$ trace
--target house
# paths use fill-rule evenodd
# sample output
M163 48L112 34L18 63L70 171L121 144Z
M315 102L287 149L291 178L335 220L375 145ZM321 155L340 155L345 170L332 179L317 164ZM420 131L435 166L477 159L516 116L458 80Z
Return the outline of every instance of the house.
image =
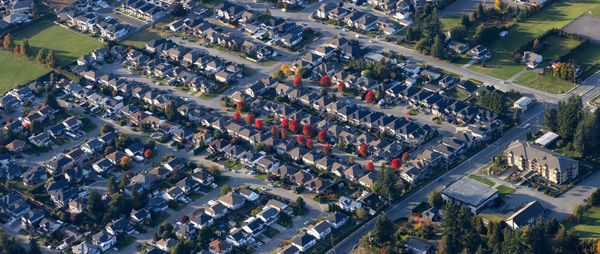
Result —
M130 219L134 222L138 223L142 223L147 220L151 218L151 213L145 208L144 208L137 210L133 209L130 214Z
M300 254L300 252L298 248L293 245L288 245L287 247L282 250L277 252L279 254Z
M505 151L504 155L507 161L507 166L514 167L521 171L533 171L548 181L557 184L564 184L576 178L579 172L578 169L579 164L578 161L564 155L534 144L531 144L525 141L517 140L511 143Z
M354 199L346 196L341 196L338 201L337 204L342 210L352 212L362 207L362 204Z
M219 218L223 216L228 213L228 209L226 206L219 202L216 202L204 210L204 213L211 216L215 218Z
M373 185L377 178L377 173L373 171L368 173L367 174L359 179L359 184L360 184L368 188L369 188Z
M103 150L105 143L101 141L101 140L97 138L93 138L81 146L81 149L87 153L90 154L98 154L102 152L103 152Z
M82 126L82 121L80 121L77 117L73 116L71 116L63 121L63 125L65 125L66 129L71 132L77 132Z
M177 200L182 197L183 197L184 193L184 191L178 186L174 186L166 190L165 191L163 194L163 198L164 198L167 200Z
M92 236L92 243L98 247L102 250L102 252L109 250L116 242L116 236L109 234L106 230L102 230Z
M542 55L534 52L528 51L524 51L521 60L522 63L526 65L527 68L534 68L538 67L541 62L542 64L543 59Z
M23 141L18 139L16 139L14 140L5 146L5 148L14 153L20 153L26 149L26 142Z
M256 216L258 218L262 220L266 225L270 225L274 223L279 217L279 212L277 209L273 208L263 208L263 211L259 212Z
M233 210L237 210L239 208L244 205L246 199L241 195L236 192L229 192L229 193L219 198L218 201L228 208Z
M233 245L237 247L243 246L251 243L255 241L254 240L251 236L250 234L246 233L243 229L237 228L236 228L231 231L231 233L226 237L226 241Z
M34 136L30 136L28 139L31 143L39 147L47 146L50 144L51 138L49 133L47 132L43 132L39 134Z
M316 244L316 240L318 240L313 236L311 235L306 233L302 233L302 234L297 236L292 239L292 245L302 252L306 252L307 251Z
M513 230L517 230L525 226L534 224L536 220L540 217L544 215L544 209L538 201L534 199L534 201L527 203L521 208L513 214L508 218L506 220L506 225Z
M39 223L45 216L44 211L40 209L31 209L24 213L21 217L21 222L24 227L33 227Z
M113 220L107 224L105 228L107 232L113 235L128 234L132 234L134 230L134 229L130 224L129 220L125 217L121 217Z
M42 167L33 167L22 174L22 176L23 182L25 186L32 186L47 180L47 175L46 170Z
M72 247L71 248L71 252L74 254L101 254L101 249L96 246L88 241L84 241Z
M191 175L192 179L204 185L210 185L214 180L214 176L204 169L201 169L195 172Z
M77 214L81 213L86 207L87 203L87 199L85 198L76 198L69 201L68 206L68 211L72 213Z
M92 166L94 170L95 171L99 173L107 172L109 170L115 167L115 163L114 165L109 159L105 158L103 159L102 159L93 164Z
M324 238L331 233L332 229L331 225L326 221L324 220L320 222L319 222L315 225L311 227L310 228L307 232L309 234L320 240Z
M132 144L124 150L126 154L130 157L141 156L143 156L144 152L144 147L141 143L137 142L136 142Z
M178 187L185 193L187 194L190 193L197 191L200 185L200 183L192 178L191 177L187 177L177 182L176 185Z
M226 241L220 239L216 239L209 244L209 252L213 254L225 254L230 253L233 249L233 245Z
M492 52L488 50L488 49L481 45L477 45L469 50L467 53L467 55L471 56L473 59L479 62L484 62L490 59L491 57Z
M61 228L63 224L62 222L49 218L43 218L39 223L37 229L36 227L36 232L37 232L44 235L49 235L55 232Z
M197 232L196 228L191 224L181 224L183 225L179 225L175 230L175 232L176 236L180 239L195 239Z
M64 156L61 156L57 158L52 158L52 159L44 163L44 165L49 174L56 175L60 173L64 170L72 166L73 164L73 160Z
M305 188L310 191L317 193L321 193L332 186L333 184L332 180L321 178L322 177L317 177L305 183Z
M174 248L177 243L177 240L174 239L169 237L170 238L164 238L157 241L156 240L155 246L160 249L164 251L168 251L173 248Z
M255 217L250 217L244 222L244 226L241 228L245 231L253 236L256 236L260 234L265 227L265 223L262 219Z
M252 202L259 198L259 194L253 190L247 187L245 187L238 190L236 191L247 200Z
M410 237L404 247L407 249L412 253L419 254L431 254L435 253L435 249L434 245L426 241L416 237Z
M184 168L186 166L185 161L183 158L174 158L165 163L164 166L165 168L173 172L174 171L180 170Z
M159 197L152 197L154 198L150 198L147 203L146 208L151 211L163 211L167 209L168 208L168 204L167 203L163 198Z
M201 229L206 226L212 225L214 221L214 218L211 216L204 213L200 214L196 214L196 215L191 217L190 219L190 223L195 227L198 229Z
M342 213L335 211L337 212L330 213L326 216L326 220L332 227L337 229L338 228L344 225L348 220L348 216Z

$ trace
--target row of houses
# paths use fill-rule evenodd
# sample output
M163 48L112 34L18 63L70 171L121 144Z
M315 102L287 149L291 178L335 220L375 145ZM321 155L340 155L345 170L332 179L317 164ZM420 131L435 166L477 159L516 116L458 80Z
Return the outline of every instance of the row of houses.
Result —
M4 10L3 16L0 20L0 30L2 30L13 24L25 23L30 21L29 15L33 12L34 8L34 0L4 0L0 2L0 9Z
M66 22L69 27L76 29L82 32L89 33L95 36L99 36L105 40L112 41L116 41L120 40L128 35L128 33L134 29L131 25L119 23L117 20L109 16L99 16L92 12L81 12L67 9L63 9L63 12L59 12L59 20Z
M158 4L151 2L143 0L127 0L122 2L119 10L123 12L149 22L155 22L168 14L169 10Z
M397 31L395 25L387 21L379 19L378 17L368 12L351 8L347 8L335 3L322 3L314 14L316 18L338 22L341 22L344 26L361 31L367 32L370 31L379 31L385 34L390 35L395 34Z

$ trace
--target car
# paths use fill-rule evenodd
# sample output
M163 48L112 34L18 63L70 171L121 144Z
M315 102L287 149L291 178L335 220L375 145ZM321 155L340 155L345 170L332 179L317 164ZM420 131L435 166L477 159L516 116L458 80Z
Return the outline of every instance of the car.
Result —
M117 247L113 247L114 252L115 251L118 251L118 248Z
M373 40L369 40L369 43L373 43Z
M266 191L266 187L265 186L261 186L261 189L264 191Z

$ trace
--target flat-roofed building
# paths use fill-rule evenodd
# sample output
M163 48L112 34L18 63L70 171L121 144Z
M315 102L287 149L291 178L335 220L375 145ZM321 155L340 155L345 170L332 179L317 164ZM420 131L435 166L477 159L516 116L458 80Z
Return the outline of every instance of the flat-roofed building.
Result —
M498 198L498 190L480 182L469 178L463 177L450 185L442 191L442 196L445 201L460 204L468 205L472 212L476 214L497 198Z

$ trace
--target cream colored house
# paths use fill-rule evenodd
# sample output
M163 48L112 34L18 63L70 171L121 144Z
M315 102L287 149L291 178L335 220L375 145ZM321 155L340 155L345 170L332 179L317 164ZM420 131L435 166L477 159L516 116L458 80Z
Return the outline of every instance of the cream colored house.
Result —
M515 167L522 171L527 171L531 170L536 172L545 179L556 184L563 184L572 180L578 175L578 161L564 155L524 141L516 140L509 145L504 154L507 160L508 166Z

